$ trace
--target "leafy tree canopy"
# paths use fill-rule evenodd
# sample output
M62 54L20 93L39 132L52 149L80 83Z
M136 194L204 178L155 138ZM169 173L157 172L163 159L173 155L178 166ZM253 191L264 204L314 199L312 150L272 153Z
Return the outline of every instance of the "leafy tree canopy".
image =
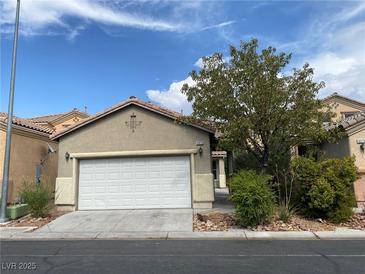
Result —
M196 85L183 85L182 91L193 104L193 111L192 118L207 120L215 123L217 129L222 135L220 143L224 148L234 150L245 150L250 152L260 161L262 168L266 168L271 158L275 155L288 153L291 148L311 140L319 141L328 139L332 136L323 128L323 122L332 114L317 97L318 92L325 84L313 82L313 70L307 63L300 69L294 69L290 74L285 70L291 59L291 54L277 53L275 48L269 47L259 51L257 39L247 42L241 41L240 48L230 46L230 58L228 62L221 53L216 53L211 56L203 58L203 65L200 71L192 71L190 74Z

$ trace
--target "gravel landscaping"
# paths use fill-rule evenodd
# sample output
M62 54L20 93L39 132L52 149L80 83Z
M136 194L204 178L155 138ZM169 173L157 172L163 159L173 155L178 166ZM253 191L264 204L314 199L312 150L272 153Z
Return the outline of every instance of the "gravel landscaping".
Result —
M360 230L365 230L365 212L355 214L348 222L340 224L334 224L322 219L307 219L297 215L292 217L288 223L281 222L276 216L272 222L265 225L261 225L254 228L247 227L246 229L254 231L332 231L339 227L343 227ZM199 213L194 215L194 226L193 224L194 231L227 231L231 229L237 229L234 214L215 212L211 212L205 214Z
M231 215L233 214L216 212L210 212L212 213L205 214L201 214L199 213L194 215L193 226L193 230L196 231L227 231L235 225L235 218Z
M47 224L66 213L68 212L62 212L54 210L46 217L44 218L35 218L30 216L32 215L29 214L18 219L10 221L9 223L2 225L0 225L0 227L37 227L33 230L35 230Z

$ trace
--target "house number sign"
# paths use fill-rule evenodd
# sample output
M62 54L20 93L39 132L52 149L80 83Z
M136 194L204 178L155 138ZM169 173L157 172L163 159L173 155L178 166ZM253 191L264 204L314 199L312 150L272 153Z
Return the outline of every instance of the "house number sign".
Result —
M131 130L132 130L133 133L137 127L141 125L142 121L138 121L136 120L136 116L133 112L131 116L130 115L130 120L125 122L125 125Z

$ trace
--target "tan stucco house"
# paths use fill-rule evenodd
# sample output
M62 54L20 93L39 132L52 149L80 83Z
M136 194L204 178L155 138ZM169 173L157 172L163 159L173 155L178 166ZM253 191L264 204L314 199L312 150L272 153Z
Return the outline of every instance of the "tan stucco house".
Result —
M52 135L51 140L59 142L58 155L58 174L56 182L56 204L59 208L75 210L155 208L211 208L214 197L214 190L212 168L212 141L214 137L214 130L206 125L182 122L180 114L143 101L132 96L128 99L106 110Z
M331 158L341 158L354 155L357 158L355 163L358 169L360 178L354 183L354 190L357 202L359 207L364 207L365 203L365 104L361 102L342 96L336 93L335 93L325 99L324 102L331 105L333 110L336 113L335 122L327 127L339 127L343 129L346 135L338 142L334 144L322 144L322 149L324 153L324 157Z
M354 115L365 111L365 103L356 100L343 96L336 92L323 99L323 102L331 107L331 111L335 113L335 115L332 119L333 122L340 121L344 119L348 118Z
M40 161L46 157L49 152L49 144L57 153L58 149L58 142L50 140L50 135L68 126L90 116L75 109L67 113L31 118L25 118L13 117L12 130L12 140L11 144L9 184L8 193L8 202L13 203L19 201L19 189L23 182L34 182L36 174L36 166L40 164ZM51 154L47 158L43 166L41 176L41 181L48 184L54 189L57 175L58 159L57 155ZM0 112L0 188L2 183L6 135L7 113Z
M44 127L50 128L53 132L57 132L61 131L70 126L80 121L89 117L89 116L86 112L82 112L76 108L72 109L74 110L64 113L44 116L28 118L31 122Z

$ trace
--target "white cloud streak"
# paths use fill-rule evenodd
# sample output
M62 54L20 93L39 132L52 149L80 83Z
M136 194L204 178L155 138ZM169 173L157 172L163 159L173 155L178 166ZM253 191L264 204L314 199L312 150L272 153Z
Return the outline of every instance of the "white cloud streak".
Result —
M20 14L21 22L20 28L23 35L32 35L46 33L45 30L48 27L57 27L70 32L71 38L75 33L75 28L68 23L66 19L71 17L80 19L86 22L94 22L106 25L120 26L157 31L165 31L176 32L181 31L181 25L167 21L153 18L143 14L127 12L117 8L112 2L85 0L38 0L36 1L22 1ZM3 33L8 31L9 26L13 25L14 21L16 1L10 0L3 0L0 4L1 15L0 16L0 22Z
M216 29L224 27L231 25L235 23L236 22L232 20L230 21L222 22L218 24L207 26L200 29L200 31L203 31L212 29Z
M20 33L25 36L46 35L65 35L67 39L74 40L81 31L86 28L88 24L95 23L100 25L103 30L109 26L118 27L125 27L145 30L170 32L179 33L193 33L206 30L223 28L236 23L233 21L227 21L216 24L212 23L213 13L220 13L216 2L152 0L148 1L142 0L33 0L21 0L20 25ZM14 23L16 0L0 0L0 25L2 33L12 33Z

